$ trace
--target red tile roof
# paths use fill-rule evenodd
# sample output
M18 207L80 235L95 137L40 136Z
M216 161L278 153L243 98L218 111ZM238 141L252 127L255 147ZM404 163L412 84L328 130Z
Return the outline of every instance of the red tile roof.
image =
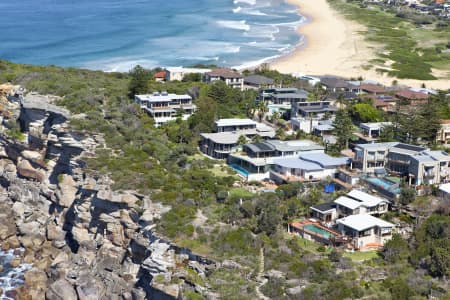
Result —
M369 93L382 93L386 92L385 87L381 85L369 84L363 84L360 86L361 90L362 90Z
M162 71L158 72L154 74L154 78L165 78L166 74L166 73L165 71Z
M230 69L222 68L217 68L219 69L214 69L210 72L209 72L206 74L212 77L232 78L242 78L243 76L239 73Z
M409 90L404 90L397 92L395 95L400 98L411 100L425 100L429 98L429 95L421 92L416 92Z

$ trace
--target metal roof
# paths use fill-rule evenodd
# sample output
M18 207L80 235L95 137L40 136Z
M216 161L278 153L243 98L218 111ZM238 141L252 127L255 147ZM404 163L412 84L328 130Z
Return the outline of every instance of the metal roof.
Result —
M353 210L361 206L363 203L347 197L345 196L341 196L334 201L334 202L339 205L346 207Z
M248 83L258 85L264 84L271 85L274 83L274 80L270 78L264 76L258 75L249 75L251 76L244 77L244 83Z
M353 229L357 231L363 231L375 227L388 228L392 228L396 226L393 224L367 214L362 214L360 215L352 215L336 220L337 223Z
M281 158L279 159L275 159L274 158L273 163L282 167L288 168L299 169L307 171L320 171L324 169L319 165L319 164L297 158Z
M300 158L304 160L316 163L320 165L325 168L326 167L330 167L344 165L348 164L351 160L347 157L333 157L328 155L324 153L305 153L300 155Z
M321 212L327 212L332 210L335 209L336 205L334 202L328 202L330 203L325 203L317 205L311 206L311 209Z
M251 125L255 125L258 123L248 118L246 119L232 118L228 118L226 119L220 119L216 121L215 122L216 126L220 127L227 126L232 126Z
M373 207L378 205L381 203L385 202L389 202L387 199L375 196L364 192L359 190L353 190L348 193L347 194L348 197L361 201L362 204L367 207Z

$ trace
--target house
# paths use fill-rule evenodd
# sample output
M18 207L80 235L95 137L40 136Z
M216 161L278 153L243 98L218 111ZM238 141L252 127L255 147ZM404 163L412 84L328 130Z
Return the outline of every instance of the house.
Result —
M358 93L360 92L359 85L355 85L350 83L344 79L342 78L331 76L332 77L327 76L326 77L322 77L320 83L325 90L336 93L339 92L344 92L348 91Z
M440 194L442 200L446 201L450 201L450 183L444 183L439 186L439 190Z
M258 90L264 88L273 88L274 86L274 80L270 78L264 76L258 75L252 75L244 77L244 89L251 89Z
M319 116L304 118L306 117L303 117L291 118L290 122L292 130L296 131L299 130L309 134L313 133L315 127L322 126L326 126L328 127L326 128L331 128L327 126L333 126L332 125L334 117L332 115L330 119L325 120L323 115L317 115ZM323 137L325 136L329 136L327 135L323 135Z
M257 125L257 122L250 119L228 118L230 119L220 119L214 122L214 131L217 132L230 132L244 130L252 129L256 129Z
M360 90L365 93L375 95L383 94L387 92L384 86L376 84L365 83L360 85Z
M350 238L350 244L354 249L362 251L372 249L378 249L382 247L387 240L391 239L393 230L395 225L378 218L374 215L382 215L388 211L390 202L386 199L358 190L352 190L344 196L341 196L332 202L316 205L310 207L310 215L315 219L319 220L328 227L341 234Z
M414 101L420 103L426 100L428 100L429 96L428 94L420 92L416 92L411 90L400 90L402 91L398 91L395 95L398 99L406 101Z
M357 169L353 169L339 168L337 171L335 178L333 178L333 182L343 189L345 189L349 190L360 181L361 175L361 174Z
M390 201L384 198L378 197L359 190L353 189L344 196L339 197L329 204L326 210L322 210L322 205L310 207L311 216L316 219L320 220L325 223L333 222L340 218L352 215L381 215L387 212L389 208Z
M322 117L326 114L330 114L330 115L334 114L339 109L332 105L330 101L310 101L306 102L293 102L291 110L291 118L295 118L299 116L305 118L318 117Z
M439 142L443 144L447 144L450 140L450 120L441 120L441 127L437 135L437 142Z
M427 148L418 146L405 144L396 142L386 143L360 144L355 146L355 157L353 161L354 166L361 169L365 173L375 173L377 169L386 169L392 173L407 177L410 185L437 184L447 180L449 175L449 169L450 155L442 151L431 151Z
M166 80L169 81L182 81L186 75L191 74L201 74L200 79L206 73L211 71L211 69L195 68L175 67L169 67L165 69L166 71Z
M211 83L217 81L224 81L226 85L235 88L242 90L240 91L244 90L244 80L243 76L239 73L233 70L225 68L218 68L211 70L211 71L204 74L204 81L208 83Z
M260 91L258 98L259 101L264 101L271 104L286 105L291 105L297 102L306 102L309 94L308 92L302 89L292 88L273 88L271 89L265 89Z
M274 159L272 165L269 178L278 183L285 183L298 181L302 182L313 181L320 181L326 179L327 177L334 178L338 168L345 167L350 164L350 159L346 157L332 157L324 153L310 153L306 152L301 154L297 157L282 158Z
M324 147L316 143L309 140L279 141L281 140L268 140L263 142L246 144L242 146L242 151L233 151L228 157L228 164L237 171L241 176L250 181L255 180L270 179L270 171L275 159L290 157L297 157L301 154L310 153L324 153Z
M222 131L211 133L201 133L200 150L201 152L215 159L227 159L230 152L237 147L240 137L243 136L249 139L258 136L264 139L274 138L276 132L270 127L264 124L255 122L256 126L254 127L241 129L230 131ZM219 126L220 131L225 128Z
M175 120L179 117L185 120L194 113L196 109L196 105L192 103L192 97L186 94L184 95L170 94L166 92L159 93L158 91L152 94L140 95L135 95L135 102L153 118L155 127L165 124L170 121Z
M335 128L330 124L320 124L313 126L313 135L319 136L320 137L332 135Z
M392 238L392 235L395 225L391 223L369 215L357 214L359 215L351 215L337 220L337 231L352 238L352 244L353 248L362 251L364 251L382 248L384 244Z
M300 80L302 80L307 81L310 86L314 86L319 83L321 81L319 77L316 77L308 75L297 75L296 77Z
M360 123L359 127L360 127L362 135L360 138L368 142L372 142L380 137L381 133L383 129L389 126L392 126L392 122L370 122L366 123Z
M166 77L166 73L165 71L161 71L159 72L158 72L154 74L154 78L156 82L164 82Z

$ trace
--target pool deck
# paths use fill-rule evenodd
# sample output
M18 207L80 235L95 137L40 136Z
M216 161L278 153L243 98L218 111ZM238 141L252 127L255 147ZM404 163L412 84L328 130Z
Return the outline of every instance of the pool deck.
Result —
M318 221L308 220L302 220L302 221L290 223L289 226L291 230L289 231L293 234L298 233L304 237L305 233L310 236L316 241L322 243L328 244L341 243L347 242L347 238L338 232L327 227L323 225ZM313 225L321 229L330 233L334 237L329 239L320 234L312 231L305 228L305 225Z

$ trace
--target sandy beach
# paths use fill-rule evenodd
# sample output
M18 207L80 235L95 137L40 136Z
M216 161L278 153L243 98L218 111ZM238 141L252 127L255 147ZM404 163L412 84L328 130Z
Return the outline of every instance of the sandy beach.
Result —
M364 70L362 66L369 64L369 60L376 58L375 52L381 51L380 45L373 45L364 40L363 32L367 29L362 25L346 19L329 6L326 0L286 0L292 4L298 6L302 15L308 18L308 23L299 27L299 33L306 37L306 44L286 56L271 63L271 67L283 73L296 73L312 75L335 75L350 78L356 78L360 76L366 79L375 80L385 85L390 85L394 79L400 84L404 84L413 87L420 87L424 82L427 87L439 89L450 89L450 80L436 80L430 81L398 79L379 74L372 69Z

